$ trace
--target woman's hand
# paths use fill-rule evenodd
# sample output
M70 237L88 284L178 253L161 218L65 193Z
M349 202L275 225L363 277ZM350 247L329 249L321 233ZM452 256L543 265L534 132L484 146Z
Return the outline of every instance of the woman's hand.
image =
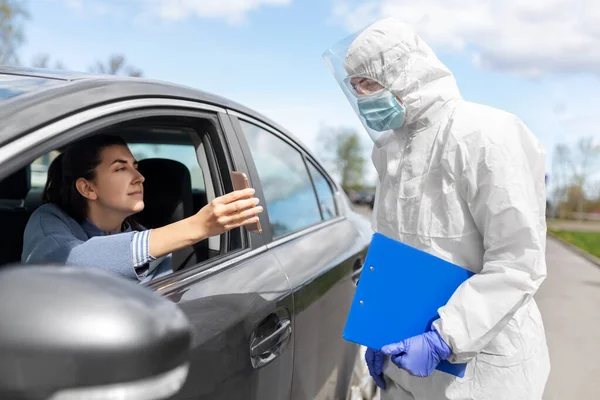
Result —
M219 235L229 230L242 226L257 222L259 213L263 211L262 207L258 206L258 199L252 197L255 193L254 189L245 189L240 191L235 191L215 199L205 206L195 215L160 228L152 229L149 240L149 253L155 257L159 257L194 244L209 237Z
M255 190L251 188L232 192L220 197L216 198L200 210L193 218L198 227L198 232L201 232L201 240L208 237L216 236L238 227L247 225L258 222L259 218L258 215L263 211L263 207L258 206L259 200L253 197Z

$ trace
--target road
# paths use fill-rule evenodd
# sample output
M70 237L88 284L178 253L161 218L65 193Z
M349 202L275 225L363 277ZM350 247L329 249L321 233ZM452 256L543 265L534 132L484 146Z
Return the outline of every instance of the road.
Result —
M546 388L543 400L600 399L600 267L574 253L555 239L548 237L546 256L548 276L535 297L543 317L551 360L551 372ZM366 217L370 217L370 209L358 206L357 211Z
M543 400L586 399L600 399L600 363L598 359L600 352L600 267L575 254L554 239L548 237L547 250L547 262L548 276L536 296L544 321L550 353L552 369Z

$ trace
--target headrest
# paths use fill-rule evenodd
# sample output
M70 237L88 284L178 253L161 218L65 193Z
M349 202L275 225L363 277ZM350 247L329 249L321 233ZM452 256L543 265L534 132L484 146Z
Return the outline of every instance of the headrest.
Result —
M0 199L11 199L22 200L26 198L31 186L31 168L29 165L24 168L18 170L1 181L0 182Z
M136 220L146 228L157 228L191 216L193 212L193 201L190 172L184 164L174 160L154 158L139 161L138 169L145 178L144 185L144 210L136 215Z

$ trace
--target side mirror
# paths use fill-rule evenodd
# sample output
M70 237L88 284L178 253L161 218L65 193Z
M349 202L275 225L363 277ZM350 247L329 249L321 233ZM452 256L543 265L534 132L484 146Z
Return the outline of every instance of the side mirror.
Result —
M16 400L64 400L87 399L157 400L171 397L181 389L187 377L192 330L187 318L177 305L143 287L107 272L80 267L27 265L0 268L0 398Z

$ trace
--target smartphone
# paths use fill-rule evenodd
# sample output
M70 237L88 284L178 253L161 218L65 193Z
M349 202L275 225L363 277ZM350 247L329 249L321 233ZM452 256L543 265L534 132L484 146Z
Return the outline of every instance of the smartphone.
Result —
M230 174L234 190L241 190L249 188L249 182L245 173L237 171L232 171ZM259 220L257 223L250 224L245 226L248 231L256 232L262 235L262 228Z

